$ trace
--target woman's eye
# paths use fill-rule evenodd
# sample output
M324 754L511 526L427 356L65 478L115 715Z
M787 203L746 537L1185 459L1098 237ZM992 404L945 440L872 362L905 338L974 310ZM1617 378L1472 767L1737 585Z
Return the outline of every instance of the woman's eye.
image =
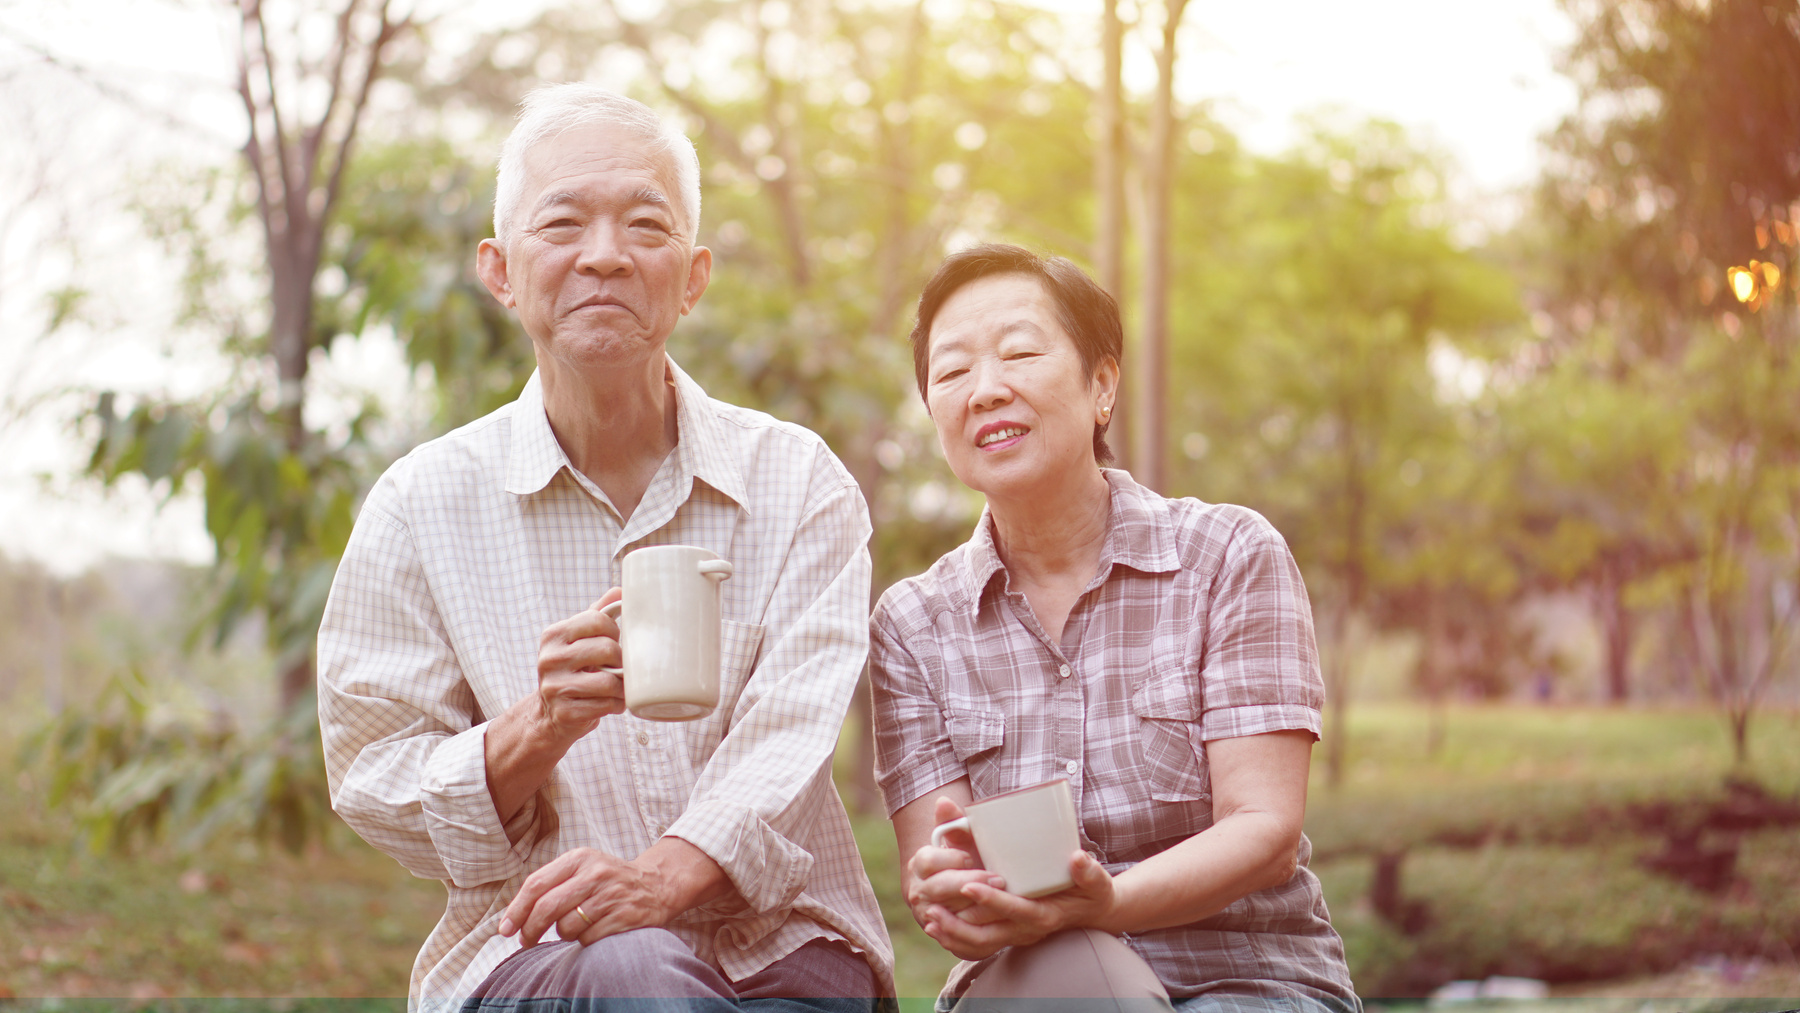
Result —
M1037 352L1018 352L1002 356L1005 360L1009 361L1036 357L1042 354Z
M935 382L942 383L961 376L968 372L966 369L956 369L944 373L937 377Z

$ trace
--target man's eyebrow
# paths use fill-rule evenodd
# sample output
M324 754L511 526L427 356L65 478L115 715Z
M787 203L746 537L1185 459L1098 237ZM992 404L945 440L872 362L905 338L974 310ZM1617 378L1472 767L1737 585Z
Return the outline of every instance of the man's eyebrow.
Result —
M639 189L632 194L630 203L634 205L645 204L652 205L672 213L673 209L672 202L658 189L646 186Z
M580 204L580 195L570 191L561 191L547 194L540 198L533 209L534 215L559 204Z

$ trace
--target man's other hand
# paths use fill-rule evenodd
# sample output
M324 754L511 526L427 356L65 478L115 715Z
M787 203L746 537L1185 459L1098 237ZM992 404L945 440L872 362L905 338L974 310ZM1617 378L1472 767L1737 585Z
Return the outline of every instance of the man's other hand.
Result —
M529 876L504 912L497 931L503 936L518 932L523 946L534 946L554 924L560 938L588 945L608 936L633 929L663 926L690 908L722 896L731 889L723 870L700 850L682 839L664 837L637 859L629 862L587 847L567 851Z

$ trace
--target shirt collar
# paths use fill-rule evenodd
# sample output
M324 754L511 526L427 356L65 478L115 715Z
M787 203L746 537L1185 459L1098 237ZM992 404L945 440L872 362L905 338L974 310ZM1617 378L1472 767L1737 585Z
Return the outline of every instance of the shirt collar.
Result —
M673 458L675 481L685 495L694 477L700 479L748 511L748 500L743 475L736 456L731 453L717 408L701 387L670 359L665 359L677 400L677 445ZM535 370L514 403L506 492L528 496L544 489L562 468L574 469L548 422L539 373Z
M1108 579L1114 566L1123 565L1147 573L1173 572L1181 567L1175 544L1173 520L1166 499L1137 483L1126 470L1101 469L1109 487L1111 515L1094 581L1089 586L1089 590ZM986 506L966 548L964 586L965 606L971 615L978 614L983 596L998 574L1006 573L1005 566L998 554L990 511Z

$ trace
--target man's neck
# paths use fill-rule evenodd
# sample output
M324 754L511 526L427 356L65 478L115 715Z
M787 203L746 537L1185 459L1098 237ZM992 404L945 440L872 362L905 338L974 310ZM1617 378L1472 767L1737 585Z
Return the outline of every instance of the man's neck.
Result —
M556 438L572 465L602 489L624 521L632 515L666 456L678 443L677 399L665 357L659 354L642 363L594 374L578 373L544 355L538 358L547 419Z

